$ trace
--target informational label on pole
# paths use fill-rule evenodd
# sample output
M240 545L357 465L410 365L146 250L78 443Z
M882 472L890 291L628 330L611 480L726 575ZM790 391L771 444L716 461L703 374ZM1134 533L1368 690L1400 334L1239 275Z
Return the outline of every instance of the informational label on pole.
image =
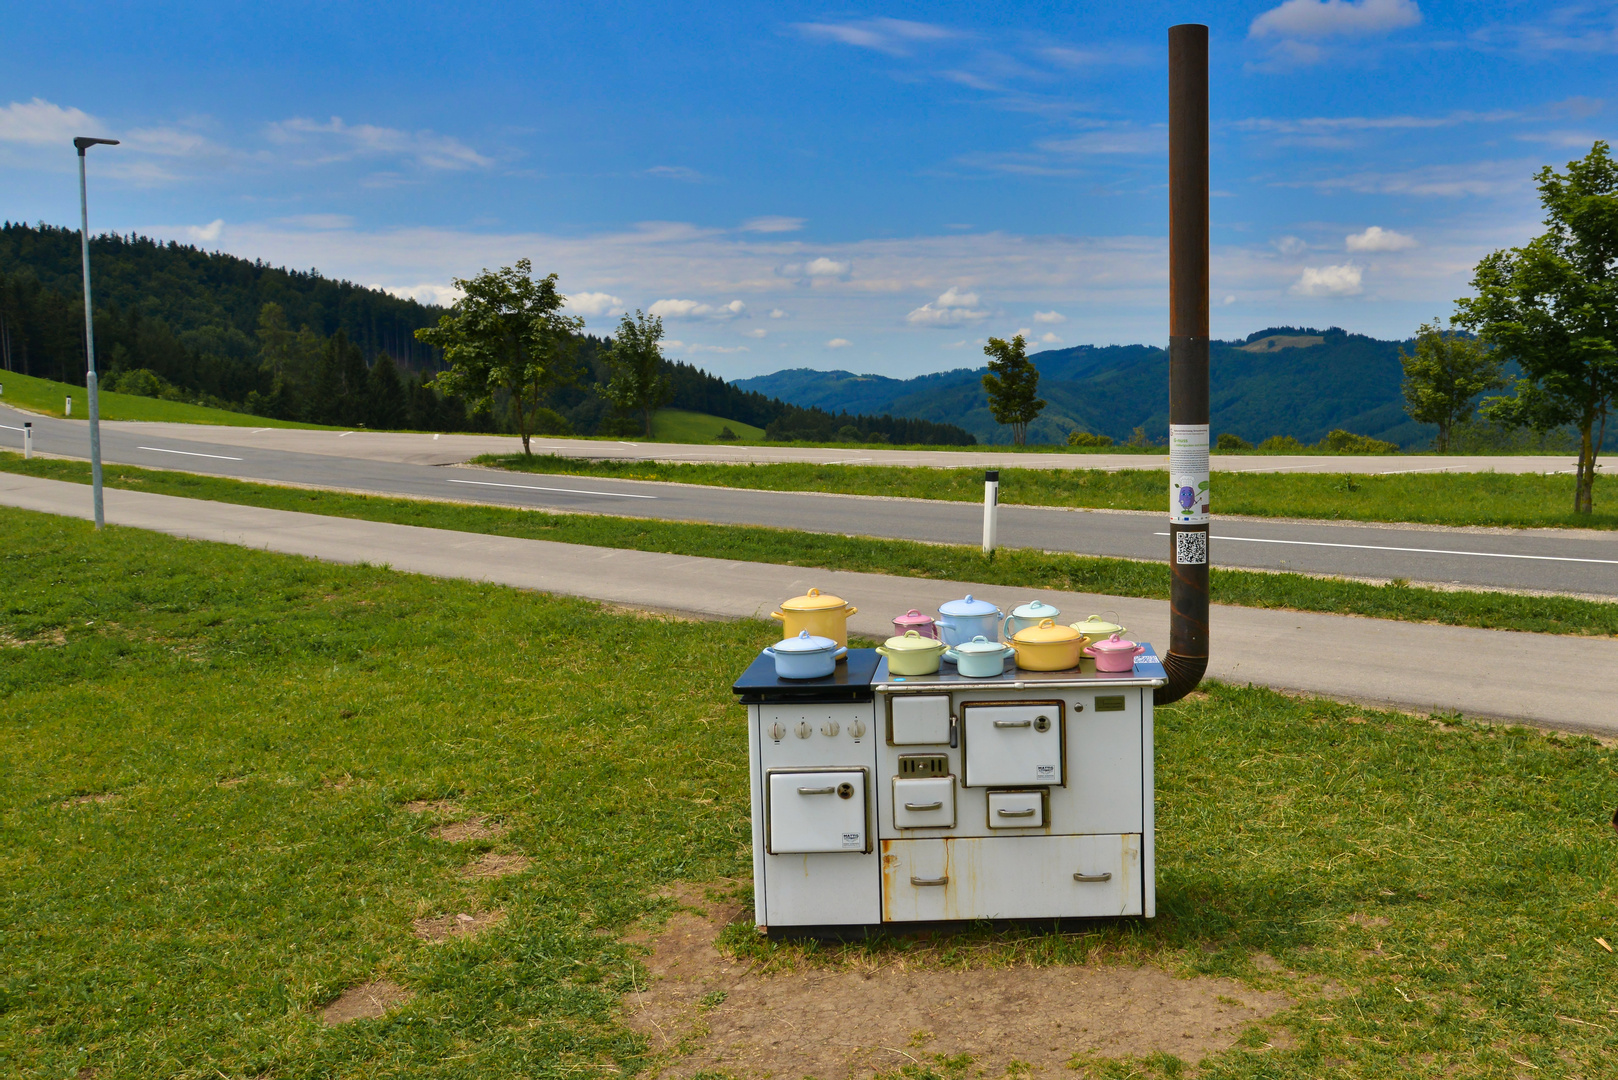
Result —
M1178 524L1203 524L1209 521L1209 425L1171 425L1169 433L1170 520Z

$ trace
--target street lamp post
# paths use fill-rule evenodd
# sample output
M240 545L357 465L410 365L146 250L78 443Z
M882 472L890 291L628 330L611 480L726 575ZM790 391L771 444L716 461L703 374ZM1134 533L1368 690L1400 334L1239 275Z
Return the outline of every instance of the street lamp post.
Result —
M93 314L88 236L87 198L85 164L86 149L93 145L119 145L119 140L84 137L75 137L74 142L79 160L79 172L81 195L81 246L83 273L87 358L87 385L93 497L95 527L98 531L104 527L101 456L100 451L98 386L93 335Z

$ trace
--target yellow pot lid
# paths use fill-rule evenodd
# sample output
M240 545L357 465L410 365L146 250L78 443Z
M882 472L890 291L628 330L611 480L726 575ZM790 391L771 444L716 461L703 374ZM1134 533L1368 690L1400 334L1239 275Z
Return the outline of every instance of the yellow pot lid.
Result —
M924 636L915 631L908 631L904 635L891 637L885 641L884 646L887 650L895 652L919 652L941 650L947 647L944 642Z
M1058 625L1050 618L1042 620L1038 625L1024 628L1014 635L1013 641L1018 644L1063 643L1080 640L1084 637L1079 631L1070 626Z
M846 602L841 598L827 594L823 594L816 588L810 588L806 594L792 598L781 605L782 610L809 611L847 607Z

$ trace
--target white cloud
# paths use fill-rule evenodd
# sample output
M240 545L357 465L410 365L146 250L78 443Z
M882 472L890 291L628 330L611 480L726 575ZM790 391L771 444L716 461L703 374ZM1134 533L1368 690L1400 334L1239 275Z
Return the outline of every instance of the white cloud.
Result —
M1307 250L1307 245L1301 238L1291 235L1286 235L1272 241L1272 245L1284 256L1293 257L1301 254Z
M72 138L79 136L100 136L106 134L105 124L75 107L63 107L35 96L29 103L13 102L0 109L0 141L40 145L62 144L70 147Z
M1071 156L1151 154L1165 152L1167 147L1166 129L1121 126L1089 131L1067 138L1044 140L1037 143L1038 148L1049 152Z
M303 228L315 230L333 230L350 229L355 225L356 219L350 215L314 213L313 214L295 215L275 219L279 222Z
M1378 34L1419 24L1422 18L1418 5L1411 0L1286 0L1281 5L1258 16L1251 24L1249 33L1251 37L1316 38Z
M878 51L897 56L908 54L910 45L944 41L962 37L958 31L933 24L888 18L875 18L843 23L799 23L794 26L804 37L835 42Z
M767 337L769 330L762 328L755 328L745 331L746 336L761 339Z
M825 343L825 347L829 349L837 349L851 347L852 341L839 337L830 340Z
M771 309L768 313L768 318L773 319L782 319L790 317L789 312L777 307Z
M717 306L686 299L665 299L654 302L647 312L662 318L691 320L700 319L722 321L732 319L744 313L746 306L741 300L734 300L726 304Z
M463 296L462 291L452 286L427 283L413 286L377 286L392 295L405 299L412 299L424 304L448 307L458 302Z
M804 226L806 219L796 217L776 216L761 216L749 219L740 226L741 231L771 234L798 231Z
M988 316L989 311L976 309L980 297L976 293L960 291L959 287L951 287L934 301L913 310L907 314L906 321L913 325L940 327L949 327L980 320Z
M1046 344L1061 344L1064 340L1053 332L1047 332L1039 336L1039 341Z
M1401 172L1366 172L1306 181L1288 182L1282 186L1311 187L1323 192L1346 190L1367 194L1436 196L1441 197L1490 196L1510 194L1526 188L1538 164L1531 160L1480 161L1455 165L1432 165Z
M1358 295L1362 290L1362 269L1351 262L1341 265L1327 266L1319 268L1306 267L1289 291L1296 295L1314 297L1343 296Z
M818 257L808 262L805 272L812 277L836 277L848 274L850 270L850 264L846 262L840 262L824 257Z
M605 292L579 292L568 294L566 308L576 314L587 317L593 317L614 314L626 310L626 303L618 297Z
M689 354L699 354L704 353L726 355L751 352L747 346L723 346L699 344L692 344L685 349Z
M1033 317L1035 323L1057 325L1067 322L1067 317L1058 312L1053 310L1051 311L1036 311Z
M492 161L453 137L426 130L410 132L367 124L349 125L336 116L323 123L305 118L294 118L268 125L267 136L273 142L284 145L315 143L337 148L329 151L318 161L344 160L361 155L402 156L425 168L444 170L461 170L492 165Z
M224 225L223 219L217 219L204 226L192 226L188 227L189 234L193 240L199 243L211 243L216 241L220 238Z
M1346 247L1349 252L1392 252L1406 250L1417 246L1417 242L1413 237L1390 230L1385 230L1379 226L1371 226L1361 232L1346 236Z
M1235 295L1226 295L1223 299L1222 303L1225 307L1235 303L1237 299Z
M678 166L658 165L646 170L647 175L686 182L698 182L706 178L699 172L686 166Z

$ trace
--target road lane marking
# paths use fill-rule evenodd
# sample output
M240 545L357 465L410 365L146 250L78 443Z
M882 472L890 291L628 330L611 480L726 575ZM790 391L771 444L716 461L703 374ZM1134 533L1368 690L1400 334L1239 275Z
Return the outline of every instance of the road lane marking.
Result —
M224 460L240 461L244 458L229 456L176 450L144 446L138 446L137 449L155 452Z
M1401 547L1394 546L1317 542L1218 535L1211 539L1300 546L1314 546L1334 548L1482 557L1490 557L1545 561L1558 561L1599 564L1618 565L1618 560L1506 553ZM1154 536L1170 536L1168 532L1156 532Z
M592 495L599 496L657 500L658 496L574 489L566 489L538 486L449 479L449 483L547 492Z

